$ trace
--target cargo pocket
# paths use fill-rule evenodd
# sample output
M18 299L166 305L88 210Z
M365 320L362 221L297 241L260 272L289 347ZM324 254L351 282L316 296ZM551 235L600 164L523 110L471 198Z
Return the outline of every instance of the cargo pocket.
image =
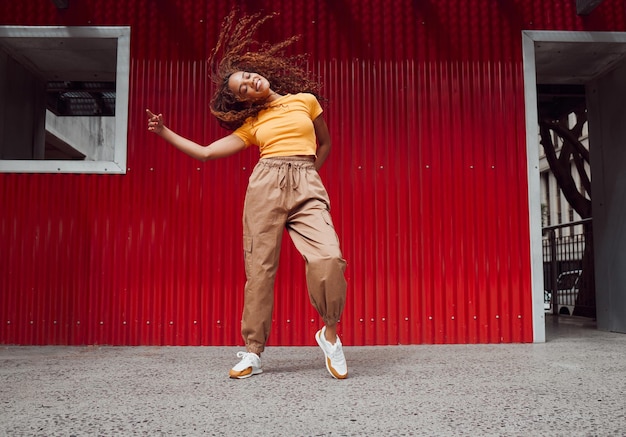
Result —
M325 210L322 210L322 216L324 220L327 225L334 229L334 227L330 213L327 209L323 209Z
M328 244L335 246L335 245L339 246L339 239L334 227L331 217L330 213L327 209L323 209L321 213L322 217L324 221L328 227L325 233L323 234L327 235L324 237Z
M253 236L244 235L243 238L244 260L245 271L247 276L250 272L253 244Z

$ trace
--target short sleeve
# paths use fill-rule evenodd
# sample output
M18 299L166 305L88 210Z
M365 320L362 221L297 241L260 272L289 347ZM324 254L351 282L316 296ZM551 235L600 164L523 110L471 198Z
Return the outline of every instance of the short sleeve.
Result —
M249 146L255 142L255 138L250 129L251 125L245 123L232 133L240 138L244 143L247 148Z
M312 120L315 120L318 116L322 114L323 110L319 102L316 97L312 94L308 94L308 104L311 117Z

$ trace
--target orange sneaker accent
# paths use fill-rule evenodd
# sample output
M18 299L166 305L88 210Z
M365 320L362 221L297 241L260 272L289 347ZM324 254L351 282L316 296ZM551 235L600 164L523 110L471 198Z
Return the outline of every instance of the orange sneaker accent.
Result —
M252 376L252 367L249 367L241 371L236 371L232 369L229 372L229 376L230 378L239 379L245 378L251 376Z
M337 379L345 379L348 377L348 373L346 371L346 373L342 375L337 372L332 366L330 358L326 358L327 362L327 368L333 376Z

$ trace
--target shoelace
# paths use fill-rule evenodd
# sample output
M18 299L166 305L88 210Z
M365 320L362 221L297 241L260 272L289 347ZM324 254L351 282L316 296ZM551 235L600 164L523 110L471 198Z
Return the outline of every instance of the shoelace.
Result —
M333 345L333 349L330 351L329 355L334 359L339 359L343 357L343 356L341 348L336 345Z
M250 356L255 354L252 353L250 352L239 351L241 352L237 352L237 357L243 360L243 359L247 359L249 361L253 361L254 357Z
M328 354L333 360L342 358L343 354L342 353L342 345L338 337L337 340L335 344L331 344L330 347Z

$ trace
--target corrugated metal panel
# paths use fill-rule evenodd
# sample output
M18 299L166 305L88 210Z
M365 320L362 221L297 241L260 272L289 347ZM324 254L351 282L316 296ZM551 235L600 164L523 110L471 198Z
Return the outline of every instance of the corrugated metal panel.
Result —
M522 28L624 30L624 2L606 0L589 18L576 17L574 2L510 1L386 1L302 2L261 0L257 8L281 11L281 20L267 36L276 38L302 32L298 49L308 51L325 84L326 117L334 139L333 153L322 173L331 197L332 211L348 264L349 297L341 328L344 344L532 342L529 243L521 50ZM237 345L244 279L241 251L241 211L247 180L257 156L253 150L218 162L199 164L145 132L144 107L165 113L168 124L183 135L207 142L223 134L207 112L210 91L205 62L219 23L232 1L100 1L71 2L68 11L57 11L51 1L3 2L0 6L2 24L132 25L132 51L128 167L126 176L0 174L0 343L37 344L196 345ZM271 345L311 345L321 322L308 302L301 258L286 238L277 281L277 300Z

